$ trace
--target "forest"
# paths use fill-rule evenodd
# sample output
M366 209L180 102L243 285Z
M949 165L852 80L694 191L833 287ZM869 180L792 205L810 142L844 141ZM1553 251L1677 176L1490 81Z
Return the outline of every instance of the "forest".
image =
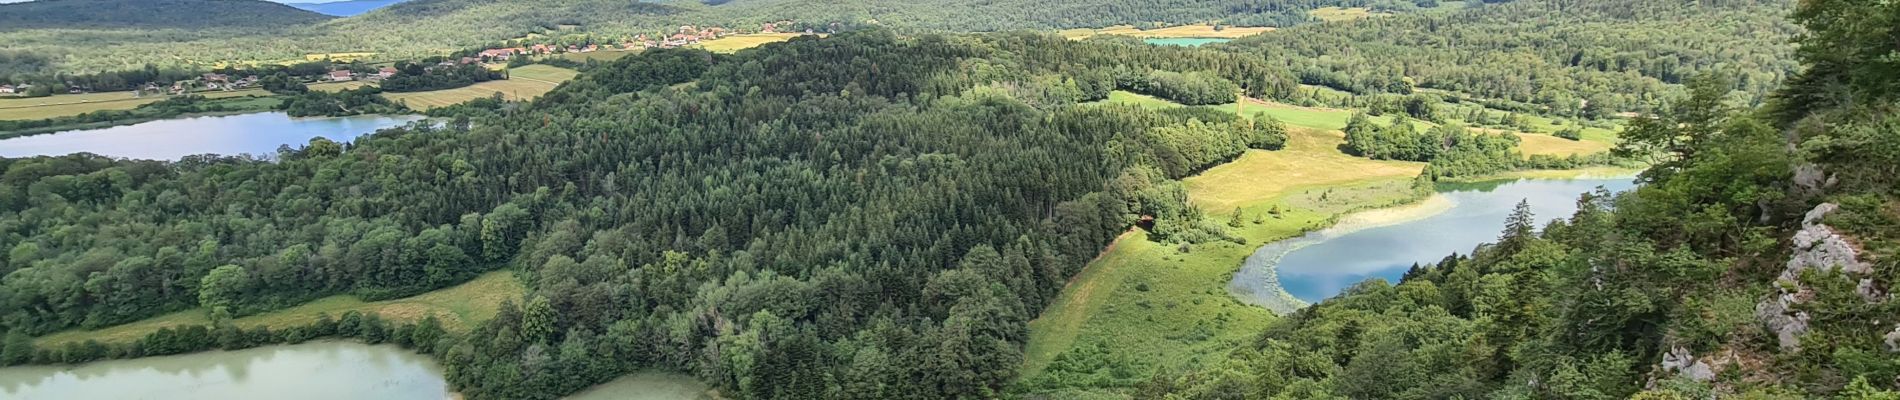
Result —
M801 27L842 31L729 54L671 48L590 64L585 74L530 102L483 99L428 111L440 121L385 130L344 144L320 138L264 156L194 156L175 161L123 160L84 154L0 160L0 365L66 363L339 338L400 345L438 359L449 385L468 399L554 399L639 370L682 371L739 399L1035 398L1015 383L1033 319L1052 304L1064 284L1131 226L1166 244L1232 241L1241 216L1222 222L1191 204L1182 179L1243 156L1287 147L1290 128L1264 113L1241 117L1212 107L1146 107L1099 102L1118 89L1187 105L1231 104L1240 96L1367 109L1346 121L1342 151L1357 157L1427 163L1415 185L1512 171L1642 160L1636 190L1583 194L1573 215L1533 215L1521 204L1493 242L1413 268L1398 282L1372 280L1275 320L1229 353L1133 380L1128 397L1180 399L1900 399L1900 305L1893 296L1900 231L1900 61L1893 57L1900 3L1843 0L1581 1L1535 0L1473 5L1469 10L1312 25L1201 48L1144 45L1132 37L1071 40L1040 32L937 34L934 29L1002 30L1234 16L1235 23L1299 23L1316 1L1198 2L1162 17L1144 0L1097 6L1010 1L818 6L791 0L611 4L617 12L583 19L567 12L604 3L564 0L530 8L517 1L417 0L358 17L291 29L281 37L232 39L171 33L222 50L334 31L396 53L571 26L636 33L655 21L797 17ZM512 274L530 289L467 333L447 333L436 318L402 323L354 312L287 329L240 329L228 321L340 294L386 300L441 289L495 270ZM1459 125L1492 125L1492 110L1505 112L1501 126L1527 125L1517 113L1621 121L1621 141L1610 155L1523 158L1518 136ZM272 75L292 116L393 112L376 87L324 93L292 83L297 65ZM202 308L212 325L171 327L127 343L84 342L41 348L33 337ZM33 43L0 55L0 68L59 69ZM410 25L417 37L374 36L382 24L439 14L459 16ZM183 97L149 105L152 111L202 109L201 99ZM404 73L416 88L437 84L426 69ZM1113 371L1114 358L1071 361ZM152 65L132 77L173 73ZM1557 135L1584 137L1573 123Z
M413 125L342 144L321 140L262 159L204 156L173 162L113 160L87 155L0 160L0 237L6 237L0 319L13 339L0 348L0 361L47 362L131 356L291 340L309 335L210 328L162 331L134 344L41 349L16 339L69 328L106 326L187 308L205 307L217 322L343 292L381 300L462 282L483 271L509 268L533 286L532 294L471 333L420 344L407 332L400 339L443 360L450 381L469 398L552 398L638 369L684 370L744 398L992 397L1001 393L1019 361L1026 323L1070 275L1140 215L1154 216L1170 240L1223 240L1225 228L1187 205L1177 179L1252 149L1276 149L1286 141L1284 128L1264 115L1249 119L1198 109L1163 111L1080 104L1106 94L1108 87L1086 90L1063 74L1142 77L1159 70L1218 76L1239 72L1199 70L1226 55L1208 50L1080 42L1034 34L904 37L872 29L724 56L693 50L663 50L606 64L533 103L477 102L447 110L468 123ZM348 331L377 336L426 328L384 325Z
M1803 1L1792 18L1810 32L1797 46L1803 68L1757 105L1733 99L1737 77L1718 74L1691 75L1686 92L1666 98L1627 130L1617 152L1653 158L1637 189L1620 194L1601 191L1582 196L1575 215L1535 216L1522 206L1502 229L1497 241L1410 270L1400 282L1367 281L1344 294L1281 319L1226 359L1195 370L1158 375L1141 386L1136 397L1197 399L1276 398L1815 399L1892 399L1900 396L1896 316L1900 308L1889 293L1900 274L1892 255L1900 225L1893 163L1899 161L1900 89L1892 79L1900 67L1888 56L1900 5L1849 1ZM1821 248L1804 242L1829 237L1858 243L1839 259L1816 261Z
M1729 75L1734 89L1742 92L1755 105L1796 69L1789 40L1801 29L1784 18L1793 0L1733 0L1686 2L1619 0L1613 1L1514 1L1453 13L1369 19L1347 23L1306 25L1223 44L1258 56L1293 72L1300 82L1357 94L1391 93L1408 94L1428 88L1453 95L1448 101L1473 101L1497 110L1601 118L1624 112L1649 112L1659 101L1680 93L1679 85L1689 77L1713 72ZM1298 105L1309 100L1326 103L1326 97L1300 92L1289 99Z

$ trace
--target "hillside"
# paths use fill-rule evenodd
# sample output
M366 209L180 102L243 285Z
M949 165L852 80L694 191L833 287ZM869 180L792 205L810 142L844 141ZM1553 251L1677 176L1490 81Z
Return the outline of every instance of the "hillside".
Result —
M301 9L332 16L344 17L357 15L402 2L403 0L348 0L324 3L287 3L287 5Z
M110 0L39 0L20 3L0 4L0 31L39 29L173 29L276 28L322 22L330 17L281 4L258 0L148 0L132 1Z
M1900 399L1900 303L1893 294L1900 277L1900 185L1893 168L1900 159L1900 88L1892 77L1900 67L1890 55L1900 3L1804 1L1792 15L1810 33L1797 42L1802 68L1757 106L1734 100L1735 79L1721 74L1693 74L1687 92L1660 99L1659 113L1633 121L1620 152L1653 156L1654 166L1640 176L1641 187L1620 195L1601 191L1583 196L1575 215L1530 215L1522 209L1501 228L1498 241L1408 272L1400 282L1369 281L1272 324L1231 356L1204 367L1155 377L1134 393L1137 398L1215 399L1236 398L1843 399Z

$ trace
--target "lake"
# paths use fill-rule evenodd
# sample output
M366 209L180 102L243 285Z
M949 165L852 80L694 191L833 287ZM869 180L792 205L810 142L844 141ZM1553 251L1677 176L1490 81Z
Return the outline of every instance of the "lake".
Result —
M301 344L269 346L237 351L214 351L180 355L103 361L73 366L27 366L0 368L0 400L169 400L230 399L311 400L345 399L358 400L432 400L460 398L450 391L440 368L431 358L391 345L370 345L348 341L326 341ZM643 372L625 376L574 395L567 400L709 400L708 386L687 375L664 372Z
M215 351L183 355L104 361L72 366L41 366L0 368L0 398L14 400L54 400L129 399L160 400L237 399L310 400L330 399L387 400L431 400L451 398L439 368L430 358L390 345L373 345L337 341L275 346L235 351Z
M1352 285L1371 278L1380 278L1395 284L1414 263L1434 263L1453 253L1467 254L1478 244L1495 241L1503 229L1503 222L1521 199L1529 202L1540 226L1551 219L1567 218L1575 212L1577 196L1601 186L1617 192L1635 187L1632 177L1611 179L1523 180L1439 186L1439 194L1419 204L1390 210L1377 210L1345 217L1338 225L1297 238L1266 244L1247 258L1229 285L1230 291L1245 302L1264 306L1285 314L1299 303L1287 301L1286 295L1305 303L1314 303L1333 296Z
M273 154L281 144L298 148L317 136L344 142L374 131L422 119L412 115L387 116L373 115L341 117L293 118L280 112L171 119L97 129L68 131L0 140L0 157L25 157L89 152L110 157L161 160L176 160L189 155L212 153L225 155L248 154Z
M1233 39L1221 38L1149 38L1144 40L1145 43L1156 45L1167 45L1178 46L1197 47L1211 43L1223 43L1231 41Z

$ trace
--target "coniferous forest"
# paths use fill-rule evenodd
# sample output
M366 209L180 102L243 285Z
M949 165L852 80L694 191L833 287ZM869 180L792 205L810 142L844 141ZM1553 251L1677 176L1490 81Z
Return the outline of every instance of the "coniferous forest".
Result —
M958 7L862 4L818 11L799 1L619 4L617 10L644 16L623 26L597 19L555 21L635 29L667 15L752 15L859 13L891 18L729 54L667 48L586 64L582 75L531 101L486 98L427 111L432 118L341 142L320 138L258 156L195 155L172 161L127 160L84 153L0 160L0 365L63 364L339 338L399 345L436 359L450 388L469 399L556 399L637 371L684 372L733 399L1045 399L1080 393L1143 399L1900 399L1900 264L1900 47L1900 2L1859 0L1567 1L1472 2L1469 10L1324 23L1202 47L1155 46L1130 38L1070 39L1046 32L941 33L932 31L1092 26L1155 15L1111 6L1084 11L1013 1L958 5L1022 11L989 21L956 12ZM1109 379L1019 381L1034 321L1116 240L1152 240L1179 258L1205 244L1246 244L1242 209L1217 219L1190 200L1188 178L1245 157L1296 151L1300 139L1338 144L1338 165L1401 166L1413 188L1528 169L1641 164L1636 189L1582 194L1572 215L1536 215L1522 202L1492 242L1413 267L1394 283L1375 278L1271 320L1218 354L1136 375L1103 350L1062 353L1062 362L1116 371ZM237 327L230 322L346 293L370 302L425 294L494 273L509 274L527 287L487 319L455 333L434 317L404 322L353 312L290 328ZM294 116L400 112L381 92L455 88L498 77L481 65L435 68L406 63L381 87L319 92L281 75L269 87L287 98L277 109ZM1521 132L1464 126L1463 110L1573 119L1552 141L1582 142L1584 125L1620 127L1613 150L1597 154L1526 156ZM593 3L574 0L535 10L451 0L415 1L356 20L298 22L306 29L336 29L445 11L532 24ZM210 325L165 327L131 341L41 346L35 338L203 309ZM1207 22L1206 15L1239 15L1236 21L1309 23L1303 11L1333 2L1202 2L1161 22ZM1337 137L1289 126L1270 114L1296 105L1353 108ZM52 58L0 48L0 66L38 77L57 67ZM202 112L222 105L182 96L132 112ZM189 74L152 67L85 79ZM329 62L270 68L322 73ZM1284 107L1240 115L1249 100ZM1171 104L1116 103L1118 95Z

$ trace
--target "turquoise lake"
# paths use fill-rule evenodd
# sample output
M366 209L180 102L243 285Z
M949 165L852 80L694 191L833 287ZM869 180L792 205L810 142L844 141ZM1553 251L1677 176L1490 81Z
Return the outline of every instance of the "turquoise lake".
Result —
M1316 303L1362 281L1377 278L1395 284L1414 263L1434 263L1454 253L1467 254L1480 243L1494 242L1502 231L1504 221L1519 201L1528 201L1540 227L1552 219L1567 218L1575 212L1578 195L1601 187L1620 192L1634 187L1633 178L1608 179L1526 180L1440 186L1437 202L1449 202L1449 206L1425 215L1398 221L1342 226L1309 233L1305 236L1264 245L1248 257L1230 284L1230 291L1245 302L1279 309L1279 289L1305 303Z
M343 143L380 129L392 127L423 119L419 116L406 115L392 116L373 115L341 117L294 118L280 112L172 119L96 129L67 131L0 140L0 157L28 157L46 155L63 155L86 152L117 158L176 160L189 155L206 154L234 155L239 154L273 154L280 145L300 147L318 136Z

